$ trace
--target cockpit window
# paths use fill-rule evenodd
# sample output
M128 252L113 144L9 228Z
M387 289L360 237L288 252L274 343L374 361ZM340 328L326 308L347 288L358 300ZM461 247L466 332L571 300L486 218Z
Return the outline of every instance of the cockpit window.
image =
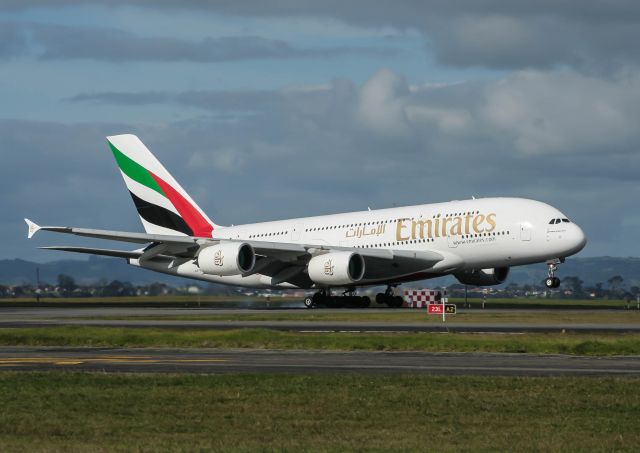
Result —
M569 219L565 218L560 219L563 221L561 222L570 223Z
M551 224L555 224L555 220L557 219L550 219L552 220L548 223Z

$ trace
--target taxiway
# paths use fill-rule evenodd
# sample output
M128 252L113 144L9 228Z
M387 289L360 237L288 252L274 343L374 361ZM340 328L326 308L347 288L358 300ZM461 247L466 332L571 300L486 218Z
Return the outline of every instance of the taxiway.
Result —
M640 376L640 357L600 357L518 354L397 352L339 352L317 351L251 350L124 348L63 348L1 347L0 352L0 368L4 370L27 371L47 371L54 370L108 372L151 372L188 373L271 372L302 373L343 372L374 373L405 373L463 375L549 376L556 375L605 376Z

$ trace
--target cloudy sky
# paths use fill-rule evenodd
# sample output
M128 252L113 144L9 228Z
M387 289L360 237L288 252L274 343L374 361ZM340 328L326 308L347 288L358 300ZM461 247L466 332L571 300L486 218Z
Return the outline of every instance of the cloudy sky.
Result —
M345 0L215 1L112 0L76 2L69 0L3 0L0 5L0 257L46 261L63 257L61 253L38 251L35 246L78 242L46 232L28 242L23 216L41 223L139 231L141 226L105 141L105 135L131 132L138 135L218 224L229 224L485 196L523 196L551 203L584 227L590 241L582 256L639 256L640 193L640 1L395 0L391 1Z

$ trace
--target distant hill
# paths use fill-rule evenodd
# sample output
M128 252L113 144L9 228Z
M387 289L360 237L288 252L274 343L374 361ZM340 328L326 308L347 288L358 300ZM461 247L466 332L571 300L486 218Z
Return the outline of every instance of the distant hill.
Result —
M95 283L103 279L108 281L115 280L129 281L135 284L146 284L154 282L162 282L177 286L183 285L194 280L183 279L132 267L121 259L92 256L87 260L60 260L42 264L18 259L10 260L0 260L0 284L34 284L36 279L36 268L40 269L40 282L55 283L59 274L71 275L78 283L83 285ZM633 285L640 286L640 258L595 257L569 259L560 266L558 273L559 277L577 276L585 282L585 286L590 286L600 282L607 288L607 280L613 276L620 275L624 278L624 286L628 288ZM531 284L540 284L546 275L546 266L542 264L513 267L506 283ZM447 285L457 281L451 277L430 280L429 286Z
M568 276L577 276L585 282L585 286L595 285L597 282L603 283L605 288L608 286L607 280L612 277L618 275L622 276L624 280L623 286L627 287L634 286L640 286L640 258L600 257L595 257L591 258L569 258L565 263L560 265L558 273L560 278ZM509 277L509 281L519 283L533 283L542 281L546 276L546 267L543 265L529 265L531 266L516 267L512 269Z
M110 281L114 280L127 281L140 285L156 282L161 282L176 286L181 286L189 282L193 283L194 281L137 268L128 265L124 259L90 256L88 260L61 260L44 263L37 263L19 259L9 260L0 260L0 284L10 285L23 284L36 284L36 269L39 268L41 283L56 283L59 274L66 274L72 276L78 284L83 285L94 284L101 280Z
M618 275L622 276L624 280L623 287L640 286L640 258L630 257L626 258L616 257L593 257L589 258L570 258L560 265L556 275L561 278L572 276L576 276L583 280L585 288L602 282L604 288L608 288L607 280L612 277ZM547 275L547 266L543 263L524 266L518 266L512 268L505 284L516 283L520 285L527 284L540 286ZM429 287L447 286L458 282L453 276L444 277L429 280L424 284Z

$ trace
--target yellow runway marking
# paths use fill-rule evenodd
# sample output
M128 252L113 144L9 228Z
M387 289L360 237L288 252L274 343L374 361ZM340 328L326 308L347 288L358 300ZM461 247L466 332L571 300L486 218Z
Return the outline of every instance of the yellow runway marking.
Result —
M133 358L127 359L116 359L94 358L88 358L84 361L96 362L111 363L156 363L160 360L154 359L137 359Z
M190 359L156 358L149 356L106 356L102 357L26 357L0 358L0 366L17 366L33 364L73 365L79 365L85 363L134 364L160 364L183 363L214 363L227 362L229 359L210 358L212 359Z
M73 360L71 359L59 357L57 358L54 357L50 358L41 357L43 358L37 357L32 358L14 358L0 359L0 364L24 363L47 363L51 362L69 360Z
M174 360L169 359L166 361L171 362L189 363L192 362L226 362L230 360L226 359L172 359Z
M124 359L136 358L145 359L150 359L154 357L155 356L147 355L101 355L99 356L95 356L93 357L100 358L119 359L123 358Z

